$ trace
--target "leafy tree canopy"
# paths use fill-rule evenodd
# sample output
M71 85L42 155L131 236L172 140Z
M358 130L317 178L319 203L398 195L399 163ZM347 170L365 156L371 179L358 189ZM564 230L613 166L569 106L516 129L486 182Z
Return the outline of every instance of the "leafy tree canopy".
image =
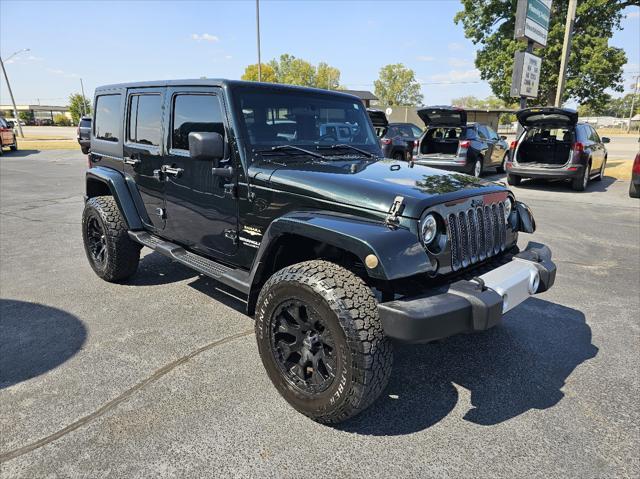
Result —
M89 115L91 112L91 102L83 97L80 93L74 93L69 96L69 110L72 117L72 123L76 126L79 122L80 118L84 115Z
M578 108L578 112L580 116L611 116L619 118L628 118L631 112L632 103L634 103L633 111L631 116L640 113L640 95L637 97L635 102L633 102L634 93L629 93L625 95L617 98L608 97L602 104L595 105L587 104L580 105Z
M262 64L262 81L266 82L290 84L328 89L335 89L339 88L340 74L340 70L331 66L324 62L320 62L317 67L304 60L288 54L282 54L279 59L273 59L267 64ZM253 64L246 67L244 73L241 78L248 81L258 81L258 64Z
M510 98L511 102L506 102L492 95L484 99L480 99L474 96L465 96L452 99L451 103L454 106L458 106L463 108L486 109L517 109L519 105ZM500 115L499 124L509 124L516 120L515 114L507 113Z
M623 91L622 67L628 61L623 49L608 46L608 40L615 30L621 29L622 10L629 5L640 5L640 0L581 0L577 6L571 51L568 66L566 87L562 101L572 99L593 105L602 105L607 99L606 89L610 88L616 91ZM481 74L481 78L488 81L495 95L506 102L511 102L510 91L514 53L525 49L525 43L513 39L517 0L461 0L464 9L456 14L454 21L463 24L466 37L479 46L475 63ZM543 58L538 99L531 99L531 104L544 105L554 103L559 74L568 0L553 0L547 46L535 52Z
M383 105L413 106L421 105L423 98L420 85L416 80L414 71L406 67L401 63L396 64L390 64L381 68L378 79L374 82L375 94Z

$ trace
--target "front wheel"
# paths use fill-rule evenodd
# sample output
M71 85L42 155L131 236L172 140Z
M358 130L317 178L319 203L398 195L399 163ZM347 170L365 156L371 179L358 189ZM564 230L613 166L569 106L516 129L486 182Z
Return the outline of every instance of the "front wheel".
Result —
M288 266L274 274L263 287L257 302L255 328L260 357L273 384L288 403L301 413L320 423L335 424L354 416L370 405L380 394L387 385L392 367L392 344L383 331L374 295L360 278L344 268L326 261L314 260Z

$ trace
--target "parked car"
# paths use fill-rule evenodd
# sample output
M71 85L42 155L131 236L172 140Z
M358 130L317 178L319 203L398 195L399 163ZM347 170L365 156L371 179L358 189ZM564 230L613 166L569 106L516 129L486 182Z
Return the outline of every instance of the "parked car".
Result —
M509 154L508 146L505 136L500 136L488 125L477 123L467 123L467 115L464 109L446 106L433 106L418 110L417 113L427 128L419 139L414 142L413 161L418 164L425 165L447 170L460 171L478 177L488 168L495 168L500 172L504 171L505 164Z
M413 152L414 141L420 137L422 133L422 129L412 123L388 123L386 116L382 111L378 110L368 109L368 112L380 141L383 154L386 158L392 158L398 160L410 160Z
M5 147L9 147L11 151L16 151L18 147L15 133L13 129L4 118L0 118L0 155L2 155L2 149Z
M53 120L51 119L36 119L34 123L37 126L53 126L54 124Z
M605 145L611 141L606 137L601 138L593 127L586 123L578 122L578 113L572 109L550 107L524 109L517 112L516 116L523 129L521 136L511 144L512 154L507 166L507 180L510 185L518 185L522 179L530 178L545 179L559 179L570 180L572 188L577 191L584 191L590 179L601 180L605 172L607 157Z
M83 116L80 120L77 129L77 139L80 146L83 154L88 154L90 150L90 144L91 130L92 120L90 116Z
M547 290L554 282L556 269L547 246L532 242L521 252L517 245L519 232L533 233L536 224L528 207L517 201L505 185L384 158L361 99L346 93L274 84L220 80L188 80L111 85L97 88L81 231L88 262L98 276L109 282L121 282L135 274L143 245L231 288L246 301L247 314L254 315L258 350L268 376L282 396L297 410L319 422L335 424L354 416L369 406L384 389L392 371L392 339L424 343L462 332L482 331L498 324L505 313L533 295ZM328 134L326 126L345 122L357 133L344 143Z
M26 124L24 120L18 120L14 118L9 118L11 119L5 120L11 122L14 126L18 126L16 125L20 124L20 126L26 126Z
M629 194L631 197L638 198L640 197L640 150L636 155L633 163L632 170L632 177L630 183Z

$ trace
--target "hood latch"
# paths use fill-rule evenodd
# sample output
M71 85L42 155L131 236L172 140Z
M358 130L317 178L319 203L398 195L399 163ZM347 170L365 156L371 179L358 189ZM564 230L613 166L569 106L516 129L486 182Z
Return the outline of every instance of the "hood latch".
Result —
M404 197L400 196L396 196L390 208L389 213L386 218L385 223L391 228L397 228L399 224L399 219L405 207L404 202Z

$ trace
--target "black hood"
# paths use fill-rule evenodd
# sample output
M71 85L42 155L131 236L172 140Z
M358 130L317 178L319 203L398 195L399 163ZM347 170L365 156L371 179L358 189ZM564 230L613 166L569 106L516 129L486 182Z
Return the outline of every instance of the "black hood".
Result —
M403 216L413 218L419 218L426 207L462 198L507 190L503 186L460 173L448 172L419 165L411 166L407 163L386 159L375 161L335 161L319 163L312 162L291 164L282 166L265 163L251 166L250 175L268 181L273 188L321 200L350 205L387 214L396 196L403 196L405 205Z

